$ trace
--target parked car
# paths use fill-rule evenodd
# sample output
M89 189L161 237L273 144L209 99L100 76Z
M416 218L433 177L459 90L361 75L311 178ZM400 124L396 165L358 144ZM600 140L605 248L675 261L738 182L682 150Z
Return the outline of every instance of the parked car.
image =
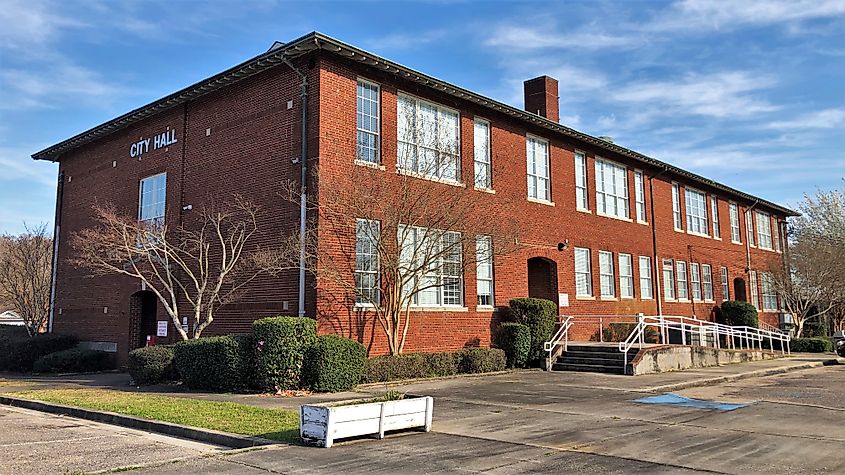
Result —
M837 354L842 357L845 357L845 332L836 332L833 336Z

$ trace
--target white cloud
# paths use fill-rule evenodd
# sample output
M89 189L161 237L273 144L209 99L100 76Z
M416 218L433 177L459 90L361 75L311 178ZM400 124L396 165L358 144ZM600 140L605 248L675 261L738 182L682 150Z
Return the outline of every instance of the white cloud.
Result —
M790 120L776 121L769 123L767 127L773 129L827 129L845 127L845 108L833 108L807 113Z
M77 65L65 63L52 64L28 65L28 68L8 68L0 71L0 110L14 110L55 107L59 104L69 102L92 102L107 105L118 97L129 92L124 88L112 85L102 80L96 72Z
M33 48L43 46L56 38L62 29L86 27L85 23L77 19L68 18L56 14L58 4L45 0L5 0L0 11L0 49L23 50L29 54L33 53Z
M51 188L56 186L56 165L50 162L31 160L31 154L44 147L33 146L29 147L0 147L0 181L9 186L10 184L46 186Z
M643 26L644 31L678 31L730 29L746 25L769 25L845 15L845 3L841 0L682 0L675 3L665 12Z
M374 50L401 50L418 48L444 39L450 35L450 31L444 28L421 32L407 33L394 33L375 38L365 41L366 46Z
M580 30L569 32L560 32L551 27L538 28L535 24L528 26L505 24L494 28L483 44L488 46L519 50L550 49L560 49L575 48L581 50L595 50L607 48L625 49L634 48L642 44L642 39L631 36L611 34L607 34L597 30Z

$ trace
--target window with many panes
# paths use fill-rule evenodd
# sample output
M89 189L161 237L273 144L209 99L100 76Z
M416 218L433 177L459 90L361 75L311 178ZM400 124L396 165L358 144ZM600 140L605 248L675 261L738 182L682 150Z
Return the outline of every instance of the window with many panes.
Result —
M639 256L639 275L641 299L653 299L653 286L652 277L651 258L646 256Z
M646 222L646 210L644 194L644 179L643 172L637 169L634 176L635 178L635 189L636 215L638 222Z
M589 210L587 176L586 155L582 152L575 152L575 178L576 200L576 208L582 210Z
M701 268L702 274L703 296L705 301L713 301L714 298L713 293L712 270L711 266L707 264L702 264Z
M491 236L481 235L476 237L477 283L477 288L478 306L492 307L494 304L493 298L494 294L493 279L493 265L492 242Z
M400 272L406 281L405 292L414 292L412 302L415 306L463 306L462 242L460 233L419 227L398 226L397 235L400 251Z
M773 248L771 225L770 215L762 212L758 211L755 213L756 217L757 232L758 244L761 249L765 249L772 250Z
M760 309L758 293L757 271L750 271L750 282L751 302L755 308Z
M721 275L722 295L722 300L725 301L730 300L730 295L729 276L727 267L722 266L720 270Z
M701 290L701 283L700 266L698 263L694 263L690 262L690 284L692 296L693 300L700 301L702 297Z
M595 164L596 190L596 210L598 214L623 218L629 218L629 213L627 171L625 167L611 162L596 159Z
M682 300L686 300L689 298L687 270L686 261L675 261L676 265L677 277L677 291L678 299Z
M159 226L164 224L166 201L166 173L162 173L145 178L140 181L139 192L139 205L138 220L145 225L154 226Z
M575 248L574 251L576 290L576 296L588 297L593 295L592 285L590 249L580 248Z
M755 243L753 225L753 219L751 210L746 210L745 212L747 237L749 245L756 248Z
M634 288L633 265L632 256L629 254L624 254L620 253L618 256L619 266L620 296L622 298L634 298Z
M422 100L401 94L397 98L397 138L398 142L397 155L397 166L400 170L434 178L451 181L458 181L460 168L459 115L456 111Z
M357 159L372 163L380 162L379 145L380 128L379 117L380 111L379 102L380 90L377 84L359 79L357 85Z
M741 243L741 235L739 213L738 205L735 203L729 203L729 214L731 230L731 241L734 243Z
M772 229L773 233L773 238L774 248L776 252L781 252L780 226L780 221L779 223L776 218Z
M365 304L378 305L380 297L379 282L379 264L378 246L380 239L380 222L374 220L356 219L356 263L355 272L356 304Z
M720 226L718 204L718 200L716 196L711 196L711 211L712 217L713 237L717 239L721 238L720 230Z
M772 276L770 273L761 273L762 293L762 307L764 311L778 311L778 300Z
M702 192L686 187L685 188L685 206L686 212L687 232L705 235L708 235L708 220L706 199L706 195Z
M546 201L551 201L550 189L549 148L548 142L539 138L528 136L526 140L527 168L527 177L528 197L531 198Z
M674 300L676 299L674 271L673 261L670 259L663 259L662 264L663 286L664 300Z
M476 119L474 123L474 181L475 187L479 188L488 189L492 188L491 144L490 143L490 123L484 120Z
M673 216L674 229L680 231L682 230L682 219L680 205L680 198L679 183L672 183L672 194Z
M600 289L601 297L615 297L615 282L614 271L613 254L608 251L599 251L600 281Z

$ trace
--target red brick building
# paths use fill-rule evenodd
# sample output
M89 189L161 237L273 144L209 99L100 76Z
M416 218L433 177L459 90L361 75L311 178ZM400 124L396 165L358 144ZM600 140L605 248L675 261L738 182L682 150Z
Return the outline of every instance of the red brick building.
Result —
M450 295L432 294L427 304L415 309L405 351L453 350L474 341L487 345L500 308L512 297L537 296L557 301L562 315L667 314L710 318L715 307L726 298L752 301L760 309L763 321L777 325L779 304L763 273L772 259L783 259L783 222L793 211L559 123L557 81L546 76L525 82L525 111L436 79L318 33L312 33L260 55L230 69L34 154L33 158L60 163L56 223L57 253L51 331L77 334L83 339L123 355L168 318L136 281L119 277L91 277L69 263L71 234L94 224L91 205L108 201L124 212L177 225L204 203L225 193L240 193L262 206L257 244L271 246L300 228L299 207L278 197L280 182L300 178L303 149L307 166L321 171L308 185L320 194L355 185L348 178L355 167L376 167L387 184L409 166L399 161L398 130L404 104L417 114L429 114L442 132L458 138L460 145L438 176L418 176L444 197L457 187L473 191L492 219L518 222L522 247L516 252L494 260L484 273L465 272ZM222 309L207 334L244 333L255 318L303 311L318 316L321 331L339 333L363 341L373 354L387 351L382 333L372 322L362 322L354 308L328 302L323 284L306 276L304 299L300 299L298 271L253 281L244 300ZM331 242L321 242L320 252L333 252ZM517 208L501 206L507 200Z

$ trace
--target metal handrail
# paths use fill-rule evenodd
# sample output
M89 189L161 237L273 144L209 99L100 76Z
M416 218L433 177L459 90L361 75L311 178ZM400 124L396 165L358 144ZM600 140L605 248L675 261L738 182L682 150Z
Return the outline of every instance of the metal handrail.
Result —
M548 342L544 342L544 349L549 355L548 357L550 361L555 348L560 345L561 340L563 340L564 351L567 351L568 343L568 332L572 325L573 316L564 316L562 315L558 317L558 329Z

